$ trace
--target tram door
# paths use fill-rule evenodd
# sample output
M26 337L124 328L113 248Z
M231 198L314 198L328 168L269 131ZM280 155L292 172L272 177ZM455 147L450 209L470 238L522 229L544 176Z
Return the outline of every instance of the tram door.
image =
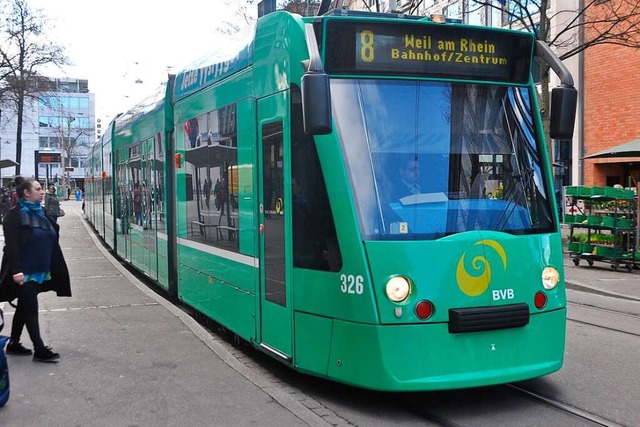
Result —
M141 219L143 231L143 255L142 265L146 273L153 278L157 278L156 232L155 215L155 211L153 195L154 181L155 153L154 138L150 138L142 142L141 151L141 162L140 181L142 210Z
M290 284L287 280L286 252L287 230L284 205L285 195L285 157L287 134L283 125L283 119L288 106L286 94L278 94L266 99L260 100L258 104L258 114L259 166L258 176L261 197L259 210L260 230L259 237L260 259L260 315L261 346L287 361L292 359L292 304Z

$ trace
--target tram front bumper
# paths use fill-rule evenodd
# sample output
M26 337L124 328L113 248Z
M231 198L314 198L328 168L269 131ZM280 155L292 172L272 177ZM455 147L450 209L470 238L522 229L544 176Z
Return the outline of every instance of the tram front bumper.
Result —
M565 339L566 308L558 310L532 315L529 324L523 327L499 330L454 334L449 334L447 324L375 325L353 323L334 320L328 374L330 379L366 388L390 391L419 391L463 388L505 383L538 377L557 371L562 367Z

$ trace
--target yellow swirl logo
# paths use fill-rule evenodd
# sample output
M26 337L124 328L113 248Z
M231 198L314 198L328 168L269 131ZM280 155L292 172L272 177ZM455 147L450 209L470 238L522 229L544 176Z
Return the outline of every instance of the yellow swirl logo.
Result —
M491 279L492 270L491 265L485 256L483 250L483 254L474 256L471 262L470 266L473 271L470 273L467 269L465 262L466 251L461 257L458 263L456 274L457 284L462 292L470 296L477 296L482 294L488 289ZM485 246L493 249L499 256L502 261L503 267L506 272L507 260L505 250L497 241L491 240L482 240L475 243L474 246Z

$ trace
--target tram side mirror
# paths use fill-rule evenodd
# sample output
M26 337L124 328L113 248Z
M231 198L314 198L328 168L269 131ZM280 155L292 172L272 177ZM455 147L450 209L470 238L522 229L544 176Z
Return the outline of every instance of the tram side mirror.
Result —
M551 101L550 126L550 138L560 140L571 140L573 137L577 103L578 92L574 87L566 86L552 88Z
M329 78L324 72L308 72L303 75L301 82L301 87L303 114L304 130L307 135L319 135L332 133L331 100Z

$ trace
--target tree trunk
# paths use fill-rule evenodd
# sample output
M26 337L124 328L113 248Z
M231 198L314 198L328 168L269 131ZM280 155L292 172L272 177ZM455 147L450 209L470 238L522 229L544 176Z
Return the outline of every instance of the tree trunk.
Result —
M24 100L24 94L20 93L17 99L17 120L16 143L16 163L18 163L15 170L15 175L20 175L21 171L22 155L22 132L23 122Z
M549 135L550 123L550 104L549 89L550 69L548 65L542 61L539 61L540 80L541 92L539 96L539 105L543 127L543 131L547 149L548 156L551 164L553 163L553 143ZM541 0L540 9L538 37L542 41L547 42L549 37L550 23L547 16L547 12L548 0Z

